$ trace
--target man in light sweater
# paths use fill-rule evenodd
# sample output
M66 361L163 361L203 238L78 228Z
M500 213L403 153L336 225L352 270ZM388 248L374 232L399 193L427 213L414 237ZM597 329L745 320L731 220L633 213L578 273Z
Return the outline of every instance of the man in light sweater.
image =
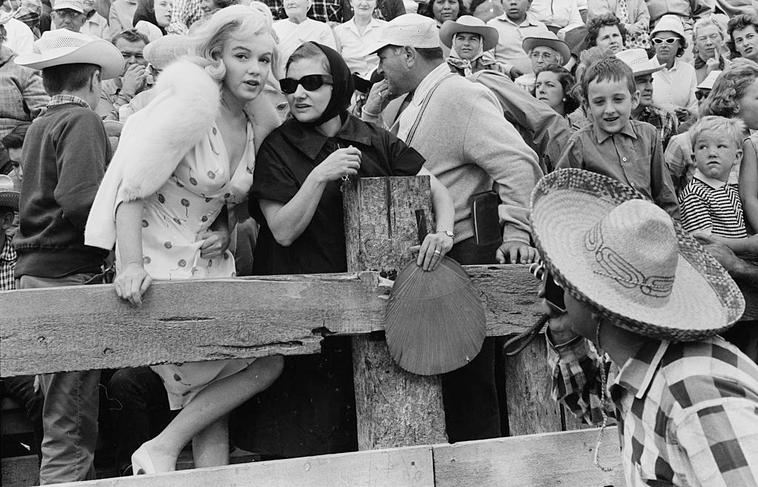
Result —
M517 131L503 116L503 109L494 94L484 86L451 73L443 58L435 20L415 14L407 14L392 20L386 25L378 43L366 50L378 54L380 61L378 71L387 78L373 90L373 102L364 106L363 119L375 123L382 123L427 159L425 165L449 190L455 205L454 247L448 255L463 264L484 264L498 262L526 263L536 261L537 254L531 243L528 209L531 190L542 175L535 152L525 143ZM494 341L487 339L478 357L462 368L442 376L443 391L448 437L451 442L500 436L500 422L494 380ZM493 183L500 197L499 216L504 225L502 242L482 246L475 244L471 210L472 195L493 189ZM393 106L385 109L383 121L370 109L393 96L398 97Z

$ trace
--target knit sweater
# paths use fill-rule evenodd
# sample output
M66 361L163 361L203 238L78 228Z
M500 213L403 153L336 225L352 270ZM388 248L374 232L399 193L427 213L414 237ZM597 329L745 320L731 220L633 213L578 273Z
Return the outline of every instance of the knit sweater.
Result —
M27 275L55 278L77 273L98 271L107 251L83 245L85 222L112 152L101 120L92 110L75 104L53 105L33 122L27 134L23 151L24 175L20 203L20 227L14 241L18 254L16 277Z

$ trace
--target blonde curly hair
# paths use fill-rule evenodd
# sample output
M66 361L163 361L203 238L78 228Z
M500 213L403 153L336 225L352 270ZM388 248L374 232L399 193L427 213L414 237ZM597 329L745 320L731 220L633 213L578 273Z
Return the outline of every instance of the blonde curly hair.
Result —
M740 108L739 102L744 96L747 90L758 77L758 63L745 59L737 59L718 76L711 92L706 99L701 109L701 116L715 115L730 118L739 116Z

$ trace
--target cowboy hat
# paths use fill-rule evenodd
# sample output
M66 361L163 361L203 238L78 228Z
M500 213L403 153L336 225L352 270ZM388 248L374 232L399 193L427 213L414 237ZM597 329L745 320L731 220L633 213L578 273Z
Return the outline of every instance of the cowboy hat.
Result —
M93 64L101 67L101 79L109 79L118 77L122 74L124 67L124 60L122 54L113 44L108 41L65 29L58 29L44 32L40 38L34 44L34 52L16 57L15 62L20 65L39 70L55 66L70 64Z
M0 207L8 207L18 211L20 194L16 189L12 179L9 175L0 174Z
M553 33L549 31L545 31L533 34L523 39L522 46L527 55L534 47L542 46L550 48L559 53L563 59L563 64L567 63L571 57L571 53L567 44L561 40Z
M483 50L487 51L496 47L499 39L499 32L493 27L487 26L484 21L476 17L468 15L464 15L453 21L449 20L445 21L439 31L439 37L442 43L449 48L452 48L452 39L458 33L469 33L478 34L482 39Z
M661 209L648 201L632 188L606 176L578 169L566 169L553 172L542 179L532 193L531 220L535 242L546 265L559 284L575 299L587 303L617 326L645 336L676 341L691 341L718 334L739 319L744 310L745 301L736 284L714 258Z
M632 49L629 49L618 52L615 56L629 66L632 70L635 77L647 75L657 71L661 70L665 67L658 63L656 58L649 59L645 50L640 48L636 48Z

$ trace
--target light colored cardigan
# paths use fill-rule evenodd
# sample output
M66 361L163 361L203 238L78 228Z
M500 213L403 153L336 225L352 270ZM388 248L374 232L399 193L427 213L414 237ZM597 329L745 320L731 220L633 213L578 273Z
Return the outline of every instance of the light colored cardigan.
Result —
M123 128L118 147L106 172L92 206L85 230L85 244L109 250L113 248L116 238L115 215L115 203L120 195L127 202L148 197L160 189L173 173L181 160L211 128L218 115L220 107L220 94L219 83L209 76L203 68L188 60L180 60L167 67L161 74L151 93L155 96L146 107L130 116ZM281 123L275 109L264 97L259 97L245 107L253 125L256 152L267 135Z

